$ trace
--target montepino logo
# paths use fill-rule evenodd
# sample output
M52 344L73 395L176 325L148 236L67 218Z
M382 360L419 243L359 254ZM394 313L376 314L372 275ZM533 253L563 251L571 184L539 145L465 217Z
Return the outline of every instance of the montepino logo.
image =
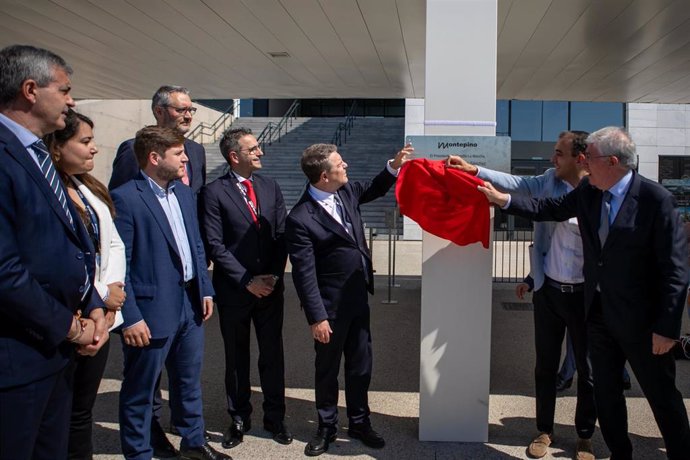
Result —
M474 148L478 147L478 144L473 142L440 142L439 140L437 148L439 149L458 148Z

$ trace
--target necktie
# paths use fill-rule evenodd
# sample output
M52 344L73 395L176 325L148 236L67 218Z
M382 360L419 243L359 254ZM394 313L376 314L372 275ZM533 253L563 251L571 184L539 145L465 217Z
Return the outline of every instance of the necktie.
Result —
M66 197L62 183L55 169L46 146L40 139L31 146L37 156L40 168L62 207L71 225L74 229L74 224L73 219L68 207Z
M610 215L612 195L610 191L604 191L603 196L600 219L600 224L598 232L599 237L602 248L603 247L609 232L610 220Z
M334 195L333 198L335 206L335 209L340 219L341 224L345 229L347 233L351 236L353 236L353 230L351 222L346 217L343 207L342 203L338 195Z
M251 214L254 222L257 227L259 226L258 213L258 206L256 197L251 180L246 180L242 181L242 184L245 188L246 192L247 204Z
M184 173L183 177L181 179L182 183L188 186L190 185L190 179L188 173L188 164L185 164Z

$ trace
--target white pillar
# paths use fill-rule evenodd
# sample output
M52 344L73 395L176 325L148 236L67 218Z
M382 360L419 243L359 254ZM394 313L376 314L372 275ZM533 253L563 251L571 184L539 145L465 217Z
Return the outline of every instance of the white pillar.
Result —
M491 252L477 243L463 248L424 232L423 244L420 379L420 441L439 441L487 442L488 438L491 302ZM424 110L425 135L456 135L493 136L495 131L497 0L427 0L425 103Z

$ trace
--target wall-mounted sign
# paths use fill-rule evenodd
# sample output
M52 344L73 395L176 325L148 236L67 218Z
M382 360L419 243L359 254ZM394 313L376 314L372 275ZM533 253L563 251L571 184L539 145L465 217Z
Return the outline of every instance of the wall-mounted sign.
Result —
M444 159L449 155L456 155L460 156L470 163L479 166L505 172L510 172L511 146L511 138L506 136L441 136L437 135L421 136L406 136L406 142L411 142L415 150L415 157L439 160Z

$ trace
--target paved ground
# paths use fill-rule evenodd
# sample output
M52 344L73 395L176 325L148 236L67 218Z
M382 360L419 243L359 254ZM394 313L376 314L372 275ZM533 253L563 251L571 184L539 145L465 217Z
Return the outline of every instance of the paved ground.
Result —
M400 302L395 305L381 304L387 295L386 277L377 275L377 295L371 299L373 344L375 358L370 397L373 424L386 438L387 444L384 449L374 450L348 438L342 427L338 439L321 458L398 459L525 459L525 447L535 432L533 388L533 331L531 310L505 310L502 302L515 302L511 286L495 284L492 307L492 348L489 427L489 443L443 443L418 441L420 278L411 275L421 254L418 245L401 245L399 249L399 288L392 289L392 297ZM261 395L255 368L253 376L255 411L252 429L241 445L227 452L237 459L304 459L303 448L317 427L313 402L313 348L308 328L291 283L287 280L284 336L286 357L287 421L296 439L291 446L281 446L272 441L261 425ZM95 458L102 460L120 458L117 407L122 365L119 337L113 336L111 355L95 410ZM222 433L228 423L223 386L223 351L216 315L207 324L203 384L206 424L213 437L212 444L219 449ZM664 460L663 444L649 408L633 378L633 389L627 393L630 431L637 458L648 460ZM558 399L554 447L550 458L572 458L575 444L574 415L575 391L574 386ZM690 409L690 361L678 361L678 383ZM598 430L593 439L598 458L607 458L608 453ZM375 248L375 263L379 273L386 273L385 261L376 258L377 251L386 252L385 248ZM340 404L344 415L344 396L342 392ZM177 445L180 438L169 436ZM686 320L684 332L690 331Z

